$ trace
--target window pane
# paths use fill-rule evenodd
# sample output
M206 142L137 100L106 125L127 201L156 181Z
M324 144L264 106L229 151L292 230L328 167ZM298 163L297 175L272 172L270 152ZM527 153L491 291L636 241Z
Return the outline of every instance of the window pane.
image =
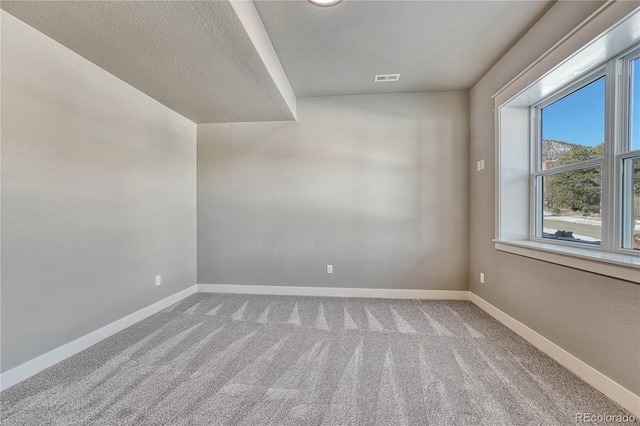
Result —
M599 245L602 237L601 202L601 193L602 185L601 166L596 166L542 177L542 209L543 215L541 236L545 238Z
M541 110L542 142L541 169L545 170L562 165L575 163L604 156L605 126L605 77L602 77L546 107Z
M636 59L632 64L632 69L633 81L631 101L631 150L635 150L640 149L640 59Z
M623 247L626 248L640 250L640 157L625 159L623 169L624 192L623 199L624 212Z

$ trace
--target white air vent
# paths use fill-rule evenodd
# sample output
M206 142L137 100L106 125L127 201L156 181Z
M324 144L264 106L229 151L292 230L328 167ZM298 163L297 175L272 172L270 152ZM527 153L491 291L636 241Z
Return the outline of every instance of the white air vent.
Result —
M400 74L388 74L386 75L375 75L374 82L381 82L398 81L399 79Z

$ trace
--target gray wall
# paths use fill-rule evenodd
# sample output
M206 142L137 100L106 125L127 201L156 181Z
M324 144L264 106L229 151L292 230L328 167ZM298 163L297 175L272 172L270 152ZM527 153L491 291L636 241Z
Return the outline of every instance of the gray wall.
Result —
M2 109L1 113L2 195L2 295L1 306L2 372L7 370L194 284L196 279L195 197L196 125L6 13L2 11ZM163 274L163 286L154 287L155 274Z
M468 122L468 92L425 93L308 98L298 99L298 122L205 124L198 127L198 283L420 289L468 290ZM325 274L325 264L334 264L334 275Z
M590 2L560 2L553 7L488 73L471 91L471 237L470 290L635 393L640 393L640 286L630 283L506 253L495 251L493 247L495 203L495 179L493 94L594 11L602 3ZM475 161L485 158L486 170L475 172ZM486 284L479 284L479 272L485 272Z

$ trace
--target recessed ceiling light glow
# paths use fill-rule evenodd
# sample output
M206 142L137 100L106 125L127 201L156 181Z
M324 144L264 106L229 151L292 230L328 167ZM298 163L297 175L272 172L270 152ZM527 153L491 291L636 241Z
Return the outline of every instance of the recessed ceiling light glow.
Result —
M314 5L324 7L328 7L333 6L341 2L343 0L307 0Z

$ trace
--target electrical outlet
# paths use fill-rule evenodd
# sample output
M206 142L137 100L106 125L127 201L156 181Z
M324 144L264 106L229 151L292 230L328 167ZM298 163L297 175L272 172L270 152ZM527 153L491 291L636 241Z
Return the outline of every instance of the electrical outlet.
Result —
M484 159L477 161L477 171L483 170L485 168Z
M485 277L484 273L480 273L480 283L483 283L484 285L485 281Z
M162 283L162 275L156 275L155 278L155 286L160 286Z
M333 274L333 265L327 265L326 268L326 273L329 274Z

